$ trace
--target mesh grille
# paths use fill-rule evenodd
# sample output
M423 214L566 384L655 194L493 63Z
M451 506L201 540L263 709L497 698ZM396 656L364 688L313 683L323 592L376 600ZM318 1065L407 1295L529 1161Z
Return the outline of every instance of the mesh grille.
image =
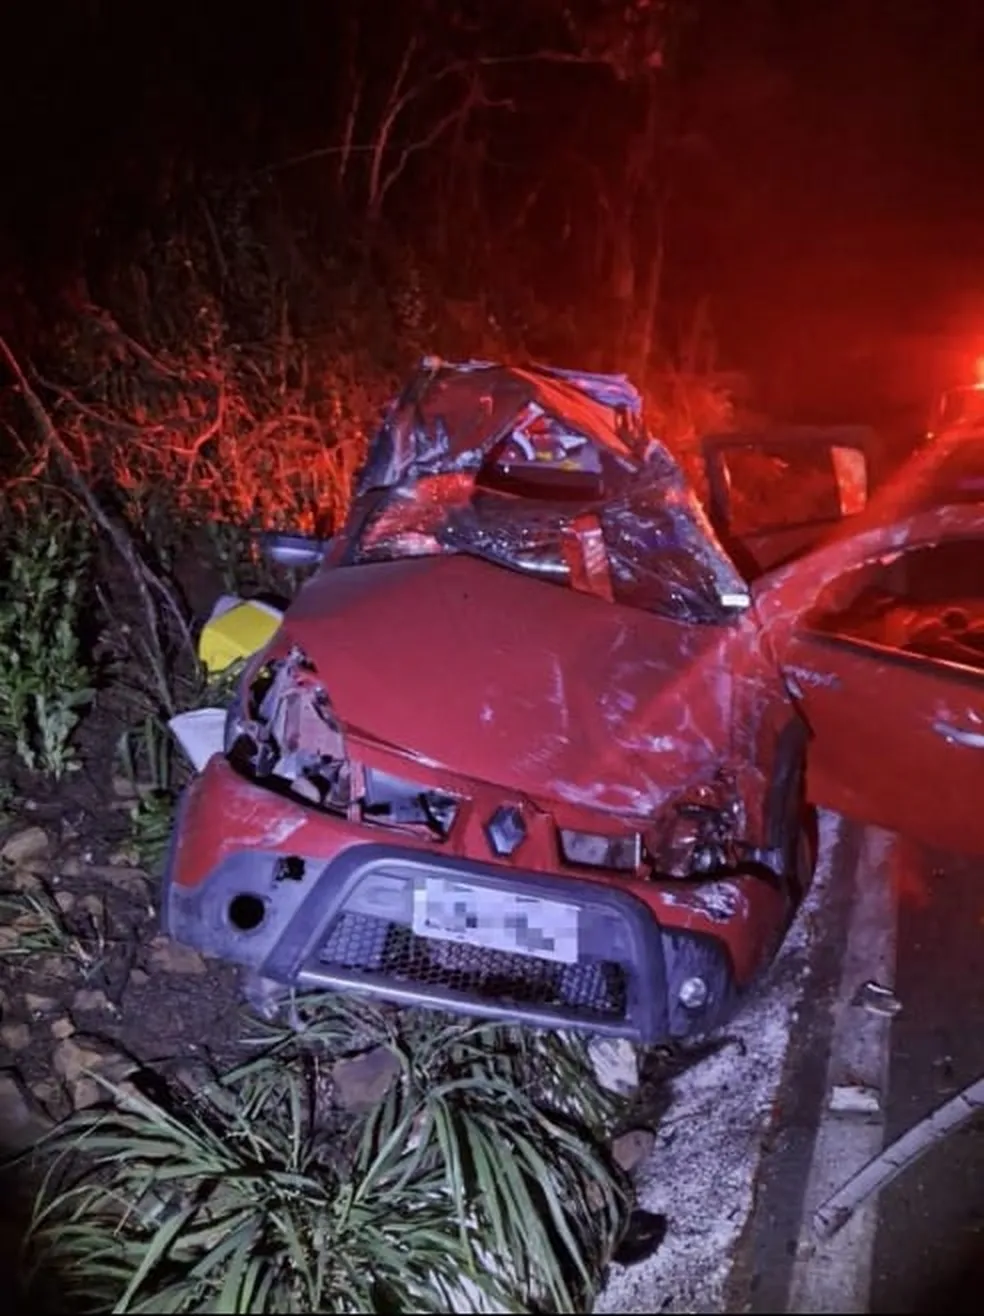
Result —
M622 964L587 958L567 966L507 952L419 937L407 925L360 913L344 912L337 918L318 956L322 965L387 977L396 984L466 994L479 1002L565 1009L575 1015L608 1020L625 1019L627 1004L627 980Z

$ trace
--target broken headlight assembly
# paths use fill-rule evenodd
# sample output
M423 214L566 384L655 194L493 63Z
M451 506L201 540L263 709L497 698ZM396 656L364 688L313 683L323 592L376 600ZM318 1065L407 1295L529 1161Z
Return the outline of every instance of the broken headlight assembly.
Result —
M422 827L441 840L448 835L458 813L459 801L452 795L363 766L349 757L343 732L326 689L309 659L296 645L283 657L269 660L256 671L248 671L226 717L225 752L230 764L243 775L260 784L298 798L318 808L361 821L393 826Z
M698 786L673 802L660 824L647 838L647 847L659 875L682 878L703 878L726 874L738 867L745 821L744 807L732 779L723 772L711 782Z

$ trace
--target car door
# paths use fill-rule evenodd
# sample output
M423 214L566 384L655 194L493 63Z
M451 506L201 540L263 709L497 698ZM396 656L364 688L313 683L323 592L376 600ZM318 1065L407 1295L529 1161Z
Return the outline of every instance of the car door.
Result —
M718 533L747 576L756 576L803 553L846 519L864 509L874 474L872 467L873 433L862 427L792 427L775 430L707 436L702 446L709 515Z
M966 508L947 521L938 515L936 533L928 537L898 528L873 537L870 553L860 559L836 542L813 563L814 600L790 627L779 624L790 615L789 594L774 617L778 656L790 690L809 724L808 787L813 802L854 818L898 831L940 848L984 854L984 512Z

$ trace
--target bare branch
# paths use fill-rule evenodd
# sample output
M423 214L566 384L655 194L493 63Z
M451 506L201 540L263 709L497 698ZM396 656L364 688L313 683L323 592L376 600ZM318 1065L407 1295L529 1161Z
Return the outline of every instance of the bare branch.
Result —
M182 638L194 662L195 652L190 630L179 604L165 584L154 575L143 561L128 531L107 515L90 488L76 460L26 376L19 362L4 338L0 335L0 355L6 362L24 399L45 448L56 455L72 488L93 520L112 542L130 571L147 620L148 638L153 647L152 660L162 703L170 715L175 711L167 675L167 664L158 633L158 615L151 592L156 589L179 624Z

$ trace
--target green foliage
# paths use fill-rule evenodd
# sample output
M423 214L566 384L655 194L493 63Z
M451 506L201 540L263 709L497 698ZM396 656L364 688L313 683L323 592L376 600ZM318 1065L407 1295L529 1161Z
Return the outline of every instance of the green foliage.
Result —
M87 604L86 579L91 553L90 533L81 518L63 503L49 502L38 492L23 501L4 498L0 510L4 523L3 554L6 560L0 587L0 733L11 739L18 757L29 768L59 777L77 761L71 739L84 708L92 701L91 674L85 659L79 627Z
M131 838L140 864L150 872L157 873L162 869L173 825L180 784L175 761L175 749L168 729L156 717L148 715L135 727L128 729L120 739L117 752L121 768L135 798L129 812Z
M0 958L23 959L45 954L69 961L88 978L100 968L105 958L108 938L104 912L99 916L84 910L81 916L68 917L58 901L56 893L48 883L36 879L25 889L0 893Z
M274 1039L263 1054L192 1098L169 1089L147 1096L116 1091L114 1109L79 1114L56 1132L45 1152L56 1159L38 1198L29 1243L34 1255L71 1279L65 1301L81 1311L258 1313L427 1311L474 1310L479 1293L503 1310L586 1310L624 1222L623 1186L597 1145L611 1115L611 1100L596 1084L582 1043L550 1034L362 1007L335 996L322 996L303 1033ZM372 1044L391 1053L395 1078L387 1093L366 1116L343 1116L330 1100L332 1057Z

